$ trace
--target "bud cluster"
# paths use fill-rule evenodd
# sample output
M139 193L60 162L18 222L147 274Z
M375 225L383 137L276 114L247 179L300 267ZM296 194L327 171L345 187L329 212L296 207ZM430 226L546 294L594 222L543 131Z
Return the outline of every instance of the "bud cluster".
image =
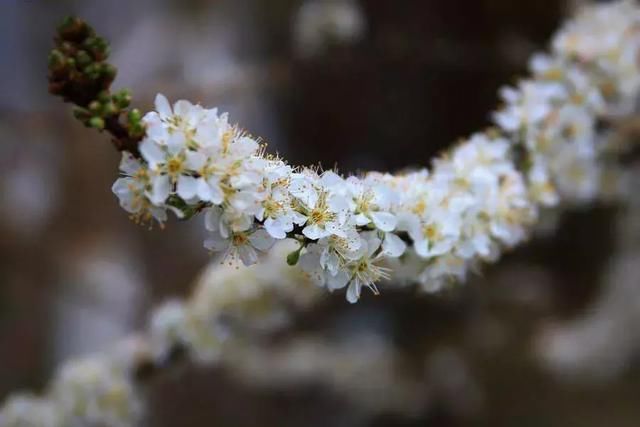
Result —
M64 101L75 104L73 111L75 117L88 127L110 132L118 149L137 155L137 144L144 134L144 128L141 122L141 113L135 109L128 111L131 101L131 94L125 89L112 94L110 88L117 74L116 68L107 61L109 54L109 46L106 40L96 35L94 30L86 22L74 17L68 17L58 28L54 47L49 56L49 90L52 94L63 97ZM125 117L124 122L120 117Z

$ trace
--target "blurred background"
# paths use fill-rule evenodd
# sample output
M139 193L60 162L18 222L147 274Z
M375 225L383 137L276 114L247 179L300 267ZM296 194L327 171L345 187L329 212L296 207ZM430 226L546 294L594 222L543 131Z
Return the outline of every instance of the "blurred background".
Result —
M186 223L171 221L166 229L149 231L130 222L110 190L120 159L105 135L99 135L73 120L68 107L47 94L46 60L55 26L68 13L82 16L112 42L112 60L120 70L115 86L133 89L135 106L148 111L157 92L220 108L294 164L338 165L342 173L373 169L384 171L427 165L431 156L457 139L487 126L498 88L525 72L528 55L541 48L578 1L448 0L142 0L136 1L0 0L0 400L19 389L42 389L57 364L69 357L100 350L145 324L150 308L168 298L188 295L194 279L210 260L201 245L203 229L199 219ZM191 367L156 379L149 386L148 426L360 426L637 426L640 415L640 286L640 255L636 209L596 206L564 215L554 231L506 257L466 285L432 297L388 288L380 298L368 294L355 306L349 306L341 295L330 296L298 321L292 333L314 338L292 342L236 369ZM304 362L304 374L293 378L287 367Z

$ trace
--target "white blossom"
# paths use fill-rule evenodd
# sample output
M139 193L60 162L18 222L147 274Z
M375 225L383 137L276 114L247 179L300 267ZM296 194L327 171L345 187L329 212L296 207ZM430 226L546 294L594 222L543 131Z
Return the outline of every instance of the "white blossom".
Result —
M125 155L121 166L122 176L113 187L123 207L136 219L165 221L168 208L182 217L205 211L205 226L211 233L204 246L250 266L278 240L293 239L298 247L287 260L298 264L312 281L331 290L347 287L348 300L356 301L363 285L375 290L376 281L390 276L400 282L417 278L426 290L434 290L454 279L463 279L471 265L497 260L502 251L526 240L542 209L591 201L604 191L604 180L612 174L602 164L603 144L596 125L601 117L620 113L634 100L640 86L637 57L640 46L640 9L627 0L613 4L590 7L560 30L554 40L552 54L535 54L530 61L531 77L501 90L502 106L492 117L498 128L471 135L437 158L430 167L396 174L369 172L362 175L344 177L336 172L290 166L284 160L265 154L265 146L229 121L228 115L180 100L172 106L163 95L156 96L156 111L145 115L146 135L140 146L141 159Z
M137 425L141 414L141 403L134 387L124 367L119 366L105 355L85 358L70 362L64 366L53 381L51 392L51 399L67 414L70 421L69 425L107 425L117 427L127 427Z
M148 192L151 187L151 173L148 168L130 154L125 152L122 156L120 167L122 177L116 180L112 188L113 193L119 198L120 204L123 209L131 214L132 219L136 222L141 223L147 223L154 219L161 224L167 220L166 207L162 204L157 204L148 198Z

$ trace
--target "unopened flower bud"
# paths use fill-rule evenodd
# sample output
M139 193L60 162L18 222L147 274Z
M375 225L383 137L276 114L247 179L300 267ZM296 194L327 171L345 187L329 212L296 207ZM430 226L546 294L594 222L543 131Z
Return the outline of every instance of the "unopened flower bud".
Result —
M100 117L92 117L88 122L88 126L97 129L101 130L104 129L105 125L104 119Z

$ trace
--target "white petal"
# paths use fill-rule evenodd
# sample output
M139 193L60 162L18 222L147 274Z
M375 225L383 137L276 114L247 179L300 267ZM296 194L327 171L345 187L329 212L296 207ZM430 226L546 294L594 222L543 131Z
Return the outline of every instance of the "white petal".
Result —
M220 179L214 176L209 178L206 182L209 190L209 196L208 200L215 204L221 204L224 200L224 193L220 185Z
M206 211L205 216L205 228L210 231L215 231L219 230L222 214L222 210L217 207L212 207Z
M366 238L366 245L367 252L366 252L368 257L372 257L374 253L378 250L382 242L381 241L377 236L377 233L371 231L371 235Z
M186 138L183 132L177 131L172 134L169 138L167 142L167 147L169 152L174 155L182 151L186 146Z
M355 216L356 225L361 226L363 226L368 224L372 221L364 214L361 213Z
M289 186L289 190L292 195L300 200L303 204L312 209L315 208L318 198L318 194L312 184L311 180L304 178L293 178Z
M229 224L228 227L224 221L221 222L221 232L223 235L228 235L230 231L237 232L244 232L250 229L254 222L252 215L243 214L239 213L233 213L234 216L229 220Z
M163 205L169 195L171 191L171 186L170 181L168 176L164 175L163 176L159 176L153 179L152 186L151 194L148 196L151 202L156 205Z
M172 116L172 111L169 102L165 96L160 93L156 95L155 102L155 109L159 114L162 119L165 119Z
M119 168L123 172L128 175L132 175L136 173L140 169L142 165L141 165L140 161L135 158L128 152L123 152Z
M156 114L153 118L149 118L149 119L145 121L146 127L146 136L150 138L159 143L166 143L169 137L169 133L167 128L165 124L161 121L160 117Z
M307 252L302 254L299 261L299 265L302 270L307 274L314 284L318 286L325 286L325 275L319 263L319 257L314 253Z
M316 224L310 224L312 225L308 225L303 229L302 233L307 237L312 240L317 240L323 237L325 237L330 233L328 233L323 229Z
M245 266L250 266L256 264L258 260L257 254L254 248L251 245L245 244L236 248L238 254L241 260Z
M386 212L372 212L371 217L376 227L382 231L388 232L392 231L396 228L397 224L397 220L396 216L390 213Z
M263 229L259 229L253 233L249 236L249 240L252 246L259 250L265 252L272 248L276 240L265 230Z
M326 171L321 175L320 183L327 188L331 188L344 183L344 179L334 172L332 171Z
M305 224L308 218L302 214L296 211L292 211L290 215L292 219L293 223L294 223L301 226Z
M196 196L198 184L198 180L196 178L188 176L179 176L177 183L177 193L184 201L189 200Z
M237 210L241 212L251 213L253 211L259 206L256 199L255 194L248 191L240 191L233 195L229 203Z
M396 235L392 233L386 233L383 244L383 254L389 257L394 258L400 257L404 253L406 249L406 244L401 238Z
M429 249L429 244L427 240L423 239L424 240L420 240L414 241L414 247L416 254L422 258L429 258L431 257Z
M355 280L350 283L348 288L347 290L346 297L347 301L353 304L359 301L360 295L361 286Z
M193 104L191 102L184 100L178 100L178 101L174 103L173 110L174 114L178 116L180 116L184 118L188 117L192 112L194 108Z
M520 120L516 117L509 111L500 111L502 112L495 113L493 118L497 125L506 131L511 132L515 132L520 126Z
M151 206L153 207L148 208L154 218L159 222L161 223L166 221L167 219L167 215L166 210L161 208L155 207Z
M406 231L410 233L415 233L418 228L419 230L420 224L420 220L418 216L412 213L408 213L404 212L397 215L397 229L401 231Z
M330 222L325 225L325 228L326 232L325 236L331 235L332 234L341 237L345 238L347 237L347 233L345 228L344 228L339 224L335 222Z
M346 212L349 208L349 204L346 198L336 194L333 194L328 201L328 205L330 209L334 212Z
M126 177L121 177L116 180L112 186L112 192L119 197L127 196L131 194L131 186L134 182L134 180L130 178Z
M258 143L252 139L248 137L242 137L233 144L233 150L234 154L240 157L249 157L257 151L259 147Z
M202 153L198 152L190 151L186 151L186 159L185 164L188 169L194 171L198 171L203 168L207 160L207 156Z
M329 276L327 282L327 289L334 290L343 288L349 283L350 277L348 273L344 271L340 271L334 276Z
M166 153L162 149L157 143L150 139L146 138L139 146L140 153L147 162L150 168L155 169L160 164L164 163L166 159Z
M283 221L281 221L278 219L267 218L264 223L265 230L275 239L285 239L287 231L291 231L292 227L286 227Z
M220 252L228 249L230 243L228 239L222 239L220 235L216 235L209 239L205 240L204 245L205 248L211 251Z

